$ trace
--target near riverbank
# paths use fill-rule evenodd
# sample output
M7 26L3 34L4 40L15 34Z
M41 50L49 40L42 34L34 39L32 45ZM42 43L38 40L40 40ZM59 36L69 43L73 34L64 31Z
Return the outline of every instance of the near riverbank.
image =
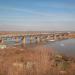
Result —
M45 47L38 45L40 46L30 47L31 48L25 47L7 47L4 49L0 49L0 75L75 75L75 62L73 58L65 56L65 55L56 54L53 49L49 48L45 48Z

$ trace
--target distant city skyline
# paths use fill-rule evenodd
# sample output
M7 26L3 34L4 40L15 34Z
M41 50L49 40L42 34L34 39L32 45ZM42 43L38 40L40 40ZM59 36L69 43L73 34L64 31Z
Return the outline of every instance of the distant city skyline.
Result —
M75 0L0 0L0 31L75 31Z

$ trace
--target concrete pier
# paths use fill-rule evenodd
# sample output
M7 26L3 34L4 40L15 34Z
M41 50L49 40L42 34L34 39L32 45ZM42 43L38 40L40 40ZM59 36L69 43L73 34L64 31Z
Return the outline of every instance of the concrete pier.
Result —
M16 43L20 42L19 41L18 35L16 38L15 36Z
M26 44L26 36L23 36L22 39L22 44Z

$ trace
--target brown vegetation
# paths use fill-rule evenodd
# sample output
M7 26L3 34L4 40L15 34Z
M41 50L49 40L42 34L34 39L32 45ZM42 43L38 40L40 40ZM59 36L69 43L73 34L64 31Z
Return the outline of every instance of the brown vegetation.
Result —
M58 55L54 55L56 54L51 50L53 49L50 49L38 46L39 47L30 48L14 47L8 47L5 49L1 49L0 52L0 75L75 75L75 65L74 61L70 60L65 56ZM65 59L67 58L67 60Z

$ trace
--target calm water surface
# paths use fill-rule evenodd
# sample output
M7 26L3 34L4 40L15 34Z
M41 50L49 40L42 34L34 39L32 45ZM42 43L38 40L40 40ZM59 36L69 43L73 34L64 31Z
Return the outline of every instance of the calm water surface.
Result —
M75 57L75 39L68 39L66 40L65 40L53 42L52 43L50 42L44 46L47 47L49 47L52 48L50 47L54 48L54 49L56 52L64 54L68 56L72 56Z

